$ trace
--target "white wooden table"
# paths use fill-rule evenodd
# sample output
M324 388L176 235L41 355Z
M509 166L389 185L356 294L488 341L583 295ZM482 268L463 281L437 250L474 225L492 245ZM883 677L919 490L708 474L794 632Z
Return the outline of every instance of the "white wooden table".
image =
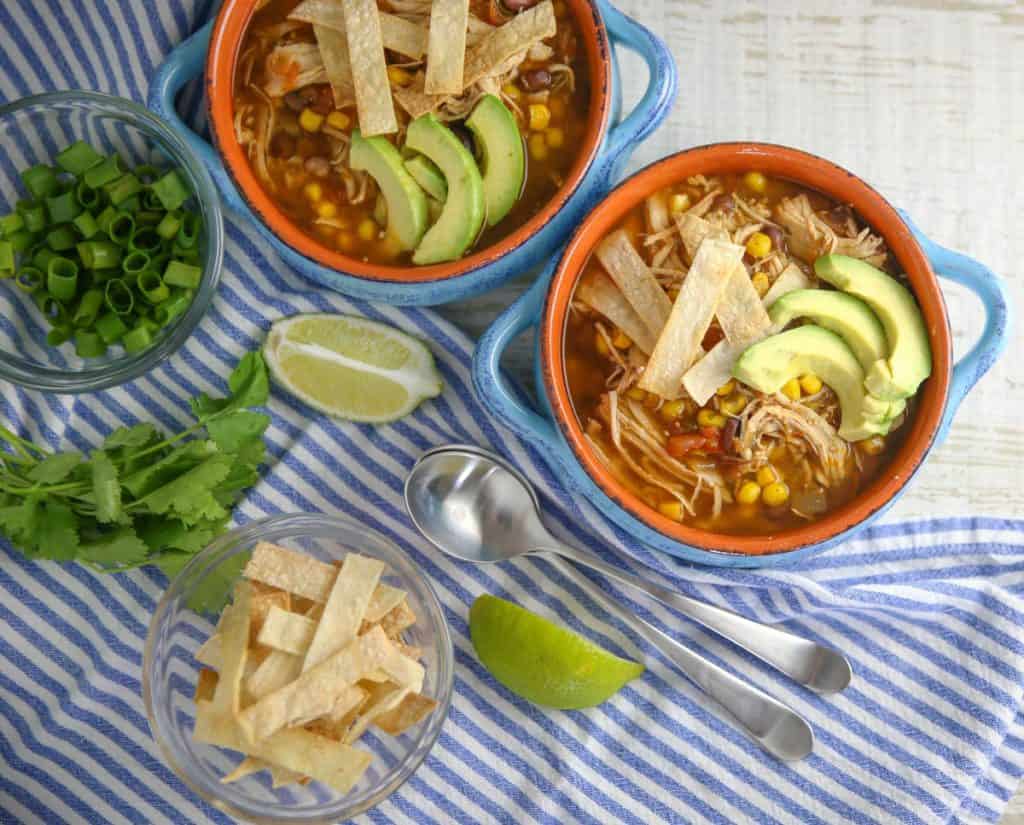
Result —
M617 6L669 40L679 67L680 93L672 116L634 156L631 171L678 149L721 140L754 139L787 144L820 154L854 171L911 214L922 229L939 242L978 258L1009 280L1017 307L1024 302L1024 95L1024 3L1011 0L901 0L897 2L782 0L758 3L735 0L618 0ZM1024 339L1018 324L1006 355L963 404L951 434L892 512L892 518L958 513L1021 516L1024 512L1024 380L1019 369ZM526 278L485 296L445 308L443 313L475 336L523 290ZM964 351L980 328L981 306L962 288L944 284L959 354ZM530 379L533 340L522 339L510 352L507 364L524 382ZM627 104L639 96L646 73L641 62L624 53ZM1010 803L1003 825L1024 825L1023 791Z

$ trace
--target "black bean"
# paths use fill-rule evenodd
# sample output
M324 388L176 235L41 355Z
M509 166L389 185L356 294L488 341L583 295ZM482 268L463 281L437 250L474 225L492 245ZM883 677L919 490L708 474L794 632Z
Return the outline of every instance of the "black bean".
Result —
M772 241L772 250L783 250L785 238L783 231L777 226L766 224L762 230Z
M739 430L740 420L735 417L729 417L723 429L721 440L721 445L722 451L726 453L731 452L732 447Z
M296 112L301 112L306 106L308 101L302 90L297 90L287 93L284 97L284 101L288 108Z
M735 207L735 200L731 194L721 194L712 201L711 207L711 211L732 211Z
M448 123L448 125L452 132L457 136L464 146L471 154L475 154L475 145L472 135L466 126L460 122Z
M549 71L542 68L527 70L520 75L520 84L527 92L536 92L550 88L552 81L552 77Z

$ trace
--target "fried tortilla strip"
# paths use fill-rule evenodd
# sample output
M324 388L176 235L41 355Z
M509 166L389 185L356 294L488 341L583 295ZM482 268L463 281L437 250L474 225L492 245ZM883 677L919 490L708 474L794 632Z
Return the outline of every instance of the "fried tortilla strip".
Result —
M466 33L469 14L469 0L433 0L430 11L427 64L424 89L427 94L457 95L462 93L466 43Z
M576 291L577 298L623 331L641 351L648 355L652 352L657 339L626 299L621 290L604 273L595 270L587 274L581 281Z
M519 13L506 23L493 29L466 57L463 75L463 88L468 88L514 56L529 49L533 45L556 34L557 24L551 0L545 0L535 6Z
M221 665L221 638L219 633L214 633L198 648L194 656L196 661L208 668L215 670L219 670Z
M304 672L317 665L330 655L347 646L355 639L374 591L385 568L382 562L351 552L345 558L341 569L338 573L303 663Z
M670 317L661 334L638 386L667 400L679 399L683 393L682 379L700 352L703 338L718 308L721 298L736 265L740 263L744 252L743 246L709 239L702 243L672 309Z
M262 741L255 743L247 743L231 715L218 714L209 702L198 702L194 737L197 741L241 752L289 770L300 776L307 776L328 786L340 793L347 793L359 780L373 759L369 753L301 729L282 730Z
M771 325L766 309L742 262L735 267L719 303L716 314L719 324L726 339L731 343L748 343L765 334Z
M379 17L383 44L385 48L413 59L419 59L427 52L428 34L424 27L393 14L381 12ZM288 15L289 19L309 23L317 27L328 28L344 36L346 31L342 3L337 0L304 0Z
M683 384L688 394L699 404L703 405L715 394L716 390L730 380L735 362L746 348L761 339L780 330L770 328L753 340L734 344L726 340L721 341L687 371L683 379ZM784 294L797 289L811 288L812 283L799 267L791 263L779 276L762 300L765 307L769 306Z
M285 685L295 680L301 673L303 657L277 650L273 650L270 654L246 680L244 686L247 693L257 701L271 694Z
M378 8L375 0L344 0L343 7L350 63L355 89L355 95L361 133L366 137L397 132L398 127L386 65Z
M719 240L729 240L729 234L725 229L714 225L703 218L690 212L686 212L676 217L676 224L685 248L688 261L692 263L702 242L708 238Z
M198 676L193 698L195 701L206 700L212 700L214 695L219 678L215 670L207 668L201 668Z
M379 714L374 720L375 725L389 734L395 736L399 735L420 722L437 707L437 701L417 693L408 693L397 706L386 712Z
M396 607L406 600L406 592L402 590L380 582L375 589L364 616L365 621L373 623L379 621Z
M352 745L380 715L396 708L410 692L409 688L388 682L381 684L375 685L369 701L354 722L343 739L344 743Z
M291 604L290 594L285 591L273 588L257 583L252 583L250 599L250 647L256 644L259 633L268 614L273 607L289 611Z
M232 771L221 778L221 784L228 784L242 779L251 775L270 768L270 765L262 760L254 757L247 756L240 761Z
M335 106L341 108L352 105L355 101L355 89L347 41L344 34L324 26L314 25L313 29L327 78L332 90Z
M370 698L370 692L364 686L365 682L361 682L352 688L359 691L362 695L361 699L355 706L349 706L347 694L345 704L337 704L330 713L308 723L305 728L319 735L339 741L343 741L346 734L357 717Z
M436 111L445 101L447 97L443 95L427 95L424 90L425 78L423 73L417 73L408 86L395 88L393 92L394 98L412 119Z
M317 622L311 618L274 607L267 616L257 640L260 645L297 656L304 657L310 646L317 628Z
M596 249L595 254L603 267L619 289L636 314L655 338L660 335L672 311L672 303L645 262L637 252L625 230L620 229L607 236Z
M226 609L227 612L220 635L221 639L222 663L211 706L215 712L234 715L239 712L241 704L241 684L249 649L251 584L243 579L236 586L233 604Z
M409 606L405 599L380 619L379 625L390 639L394 639L401 633L416 623L416 616ZM369 628L365 623L360 632L366 632Z

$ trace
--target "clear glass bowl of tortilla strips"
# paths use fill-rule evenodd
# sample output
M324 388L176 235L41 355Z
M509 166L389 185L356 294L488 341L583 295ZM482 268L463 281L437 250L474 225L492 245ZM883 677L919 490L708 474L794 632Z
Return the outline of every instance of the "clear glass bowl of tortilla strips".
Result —
M170 584L151 621L143 661L143 695L153 736L173 771L202 799L238 818L259 823L342 822L380 803L412 775L438 738L453 692L453 647L443 611L428 580L403 551L373 530L344 518L314 514L279 516L252 522L225 534L195 557Z

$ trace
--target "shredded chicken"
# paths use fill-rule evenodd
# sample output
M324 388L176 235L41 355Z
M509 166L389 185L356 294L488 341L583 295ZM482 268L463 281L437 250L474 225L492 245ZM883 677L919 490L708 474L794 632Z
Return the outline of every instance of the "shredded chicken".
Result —
M776 208L775 216L788 233L788 244L796 255L811 263L824 254L842 254L861 259L875 266L882 266L886 258L883 239L865 228L855 235L849 237L840 233L818 213L814 212L806 195L802 194L782 200Z
M262 90L272 97L280 97L291 91L308 85L327 82L327 77L318 46L314 43L299 42L278 45L268 54L265 65L266 81Z

